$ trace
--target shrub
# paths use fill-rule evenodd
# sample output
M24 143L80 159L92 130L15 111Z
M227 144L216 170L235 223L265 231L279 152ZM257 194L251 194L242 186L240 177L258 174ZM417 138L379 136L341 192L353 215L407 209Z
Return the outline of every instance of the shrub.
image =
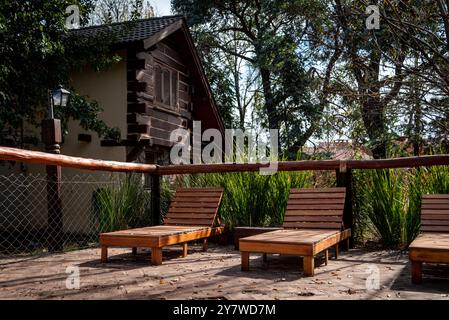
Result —
M423 194L444 193L449 193L449 166L435 166L429 168L405 169L392 169L376 170L356 171L354 187L356 193L355 202L355 213L356 221L362 221L356 233L360 235L369 228L366 218L367 217L374 227L383 245L389 247L406 246L419 235L421 198Z
M99 223L101 232L106 232L142 226L151 224L151 214L148 204L149 195L144 188L144 183L142 179L142 175L136 174L128 174L126 177L119 181L117 186L110 186L98 189L93 195L93 205L95 217Z

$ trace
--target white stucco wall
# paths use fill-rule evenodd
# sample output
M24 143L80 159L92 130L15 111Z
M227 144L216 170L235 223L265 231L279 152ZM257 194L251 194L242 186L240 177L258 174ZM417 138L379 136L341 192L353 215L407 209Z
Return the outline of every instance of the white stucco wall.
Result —
M122 57L121 61L115 64L108 69L97 73L87 67L80 71L73 72L71 80L73 86L78 94L85 95L97 101L104 111L100 114L100 118L111 127L119 127L122 137L126 137L127 129L126 119L127 97L126 52L118 52ZM68 182L62 186L62 194L64 225L65 231L74 232L85 231L91 223L91 205L92 191L97 187L87 183L98 181L104 181L109 173L102 172L78 170L69 168L63 168L63 183ZM81 157L126 162L126 147L101 147L97 133L88 131L80 127L78 121L69 121L68 132L61 147L61 154ZM31 226L38 228L46 225L47 210L46 199L45 185L38 184L41 196L35 195L28 197L24 195L17 196L17 203L22 203L14 211L15 201L3 218L13 220L12 216L20 216L24 220L29 221ZM39 175L45 179L45 165L24 165L25 174ZM11 165L5 162L0 168L0 175L16 174L22 172L20 164ZM40 129L32 126L27 126L25 131L40 138ZM77 140L80 133L91 134L92 142L82 142ZM34 150L43 151L43 143L38 144L40 145L30 148ZM76 180L80 183L70 184L71 180ZM0 228L6 228L5 224L0 224ZM79 180L77 176L84 177Z

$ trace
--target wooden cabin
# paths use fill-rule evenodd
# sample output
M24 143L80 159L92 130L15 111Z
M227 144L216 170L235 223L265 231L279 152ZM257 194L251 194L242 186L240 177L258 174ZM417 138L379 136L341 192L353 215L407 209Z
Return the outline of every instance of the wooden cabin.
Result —
M78 121L70 120L61 147L61 154L80 157L125 162L125 161L169 164L170 143L170 133L177 128L192 129L193 120L201 121L203 131L210 128L216 128L223 132L224 128L200 60L184 18L180 16L170 16L136 21L130 25L119 23L108 26L96 26L70 31L76 37L89 37L106 30L114 39L111 50L121 57L121 61L97 73L87 65L71 73L71 82L77 93L97 101L104 111L99 115L108 126L120 128L121 138L117 141L100 139L97 133L83 129ZM45 165L4 162L0 165L0 174L25 173L34 184L28 184L24 178L6 180L2 190L13 190L8 193L3 192L3 198L21 203L1 213L0 232L24 234L38 234L48 229L47 208L45 193ZM61 185L63 224L64 232L70 234L91 234L96 231L93 221L92 196L99 187L110 186L114 178L106 172L96 171L90 172L64 167L62 171L64 181ZM41 130L32 125L24 127L24 137L40 137ZM27 149L43 151L43 144L38 141L26 144ZM151 189L151 179L146 179L146 188ZM24 180L24 184L15 182Z
M150 163L168 163L170 147L174 144L170 140L170 133L177 128L192 129L193 120L201 121L202 131L213 127L224 133L224 128L200 60L185 20L182 16L166 16L135 21L131 24L118 23L107 26L97 26L84 28L72 31L73 35L80 37L90 37L106 31L114 37L113 51L123 59L111 68L100 72L95 72L87 67L73 73L72 82L78 93L84 94L97 101L104 110L101 116L109 126L120 128L121 136L120 141L103 140L99 141L95 133L86 132L76 123L69 124L69 132L62 147L63 154L120 161L136 161Z

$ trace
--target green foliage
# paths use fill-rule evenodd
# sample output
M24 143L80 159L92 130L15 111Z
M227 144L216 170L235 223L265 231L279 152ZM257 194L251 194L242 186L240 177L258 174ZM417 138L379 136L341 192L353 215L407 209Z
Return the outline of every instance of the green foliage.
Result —
M25 122L38 126L48 104L48 90L53 89L60 84L68 88L70 83L70 71L88 64L96 69L107 66L118 60L109 54L109 45L113 39L109 34L102 34L94 38L85 38L81 39L69 36L69 32L65 29L66 9L69 5L79 5L82 24L88 22L84 19L92 9L92 1L53 0L37 1L12 0L10 1L0 1L0 66L0 129L0 142L5 143L5 135L13 140L8 140L8 144L21 144L22 137L20 133ZM82 128L96 130L100 136L117 136L117 130L110 131L106 124L97 117L101 110L97 104L77 95L72 89L73 94L72 99L73 105L65 109L57 110L59 116L63 118L71 118L81 121Z
M407 171L401 170L387 170L369 170L362 173L363 177L362 181L364 185L356 186L359 191L363 189L362 197L366 213L375 227L381 239L382 243L386 246L397 246L403 243L406 243L408 238L406 224L409 211L409 195ZM416 215L417 211L412 213Z
M221 221L229 227L232 228L236 226L279 226L283 223L284 214L290 188L296 188L313 187L312 172L301 171L299 172L279 172L270 176L266 175L262 175L258 172L228 173L224 174L204 174L192 175L179 178L178 182L181 186L192 187L223 187L225 191L219 213Z
M249 91L254 93L244 101L252 101L249 109L259 118L258 122L266 128L280 129L281 142L285 149L294 148L293 154L306 143L318 126L318 122L322 115L323 103L314 99L314 95L320 94L320 90L313 82L313 74L308 66L315 64L310 59L311 42L307 35L312 25L318 28L322 22L321 17L326 11L322 1L310 1L299 0L284 2L269 0L257 2L219 1L204 1L172 0L172 6L175 12L186 15L193 32L198 47L203 56L208 74L214 82L214 90L217 86L221 112L226 115L225 119L228 123L233 114L231 109L238 109L240 119L237 121L241 126L247 106L240 106L241 95L249 95ZM242 63L237 69L237 76L227 68L215 67L238 58ZM253 70L256 78L251 88L242 88L242 78L247 80ZM263 94L263 99L257 99L257 94ZM262 100L262 105L257 103Z
M166 214L168 211L171 201L172 198L174 194L174 190L172 188L170 181L166 178L162 178L161 181L161 200L160 198L161 211L160 218L161 216L164 220ZM160 221L161 224L164 221Z
M153 214L151 210L151 194L149 190L145 190L145 183L142 175L133 173L119 178L116 183L106 187L100 188L93 194L92 198L93 218L98 223L101 232L106 232L130 228L143 227L151 225L153 220L152 218ZM169 207L173 192L168 181L162 178L161 183L161 213L157 213L159 216L164 217Z
M151 221L151 213L148 209L148 202L149 194L145 191L142 179L142 175L134 174L130 174L120 181L116 186L100 188L93 195L93 206L94 216L99 224L101 232L105 232L150 225Z
M372 224L383 245L389 247L407 246L419 234L421 198L423 194L449 193L449 167L445 166L433 166L435 167L412 169L394 169L355 171L354 176L356 233L356 237L363 239Z
M423 168L422 175L423 176L422 181L422 185L423 191L427 194L449 194L449 166L434 166L427 168Z

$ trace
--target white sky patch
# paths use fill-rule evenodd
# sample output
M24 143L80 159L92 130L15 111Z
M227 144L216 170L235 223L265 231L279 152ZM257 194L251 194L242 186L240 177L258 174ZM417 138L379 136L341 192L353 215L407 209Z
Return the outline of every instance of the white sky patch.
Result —
M171 4L169 0L152 0L149 2L153 5L158 16L162 16L171 15Z

